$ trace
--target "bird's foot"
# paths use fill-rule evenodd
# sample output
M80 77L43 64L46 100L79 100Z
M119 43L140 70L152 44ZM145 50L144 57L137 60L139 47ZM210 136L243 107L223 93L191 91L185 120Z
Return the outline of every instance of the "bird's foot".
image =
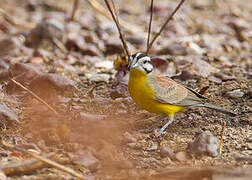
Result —
M166 131L162 131L162 129L155 129L154 131L154 135L157 137L164 135L168 134L167 133Z
M142 132L147 133L151 133L158 124L162 123L165 119L167 117L164 116L160 118L159 118L157 122L154 123L149 127L143 130L142 131Z

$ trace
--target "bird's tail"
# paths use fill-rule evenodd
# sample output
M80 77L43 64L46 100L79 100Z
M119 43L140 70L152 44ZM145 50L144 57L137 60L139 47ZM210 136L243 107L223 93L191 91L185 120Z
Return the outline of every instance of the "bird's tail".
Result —
M232 112L218 106L212 104L206 103L202 104L196 106L200 107L204 107L216 110L223 113L233 116L236 116L236 114Z

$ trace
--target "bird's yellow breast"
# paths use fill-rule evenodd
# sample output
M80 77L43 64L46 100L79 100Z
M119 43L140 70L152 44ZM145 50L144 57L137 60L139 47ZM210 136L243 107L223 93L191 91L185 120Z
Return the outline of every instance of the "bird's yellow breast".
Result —
M143 71L138 69L131 69L130 71L130 75L129 82L128 86L130 94L133 99L139 106L148 111L151 112L159 114L172 115L177 112L182 111L185 107L167 104L161 103L155 99L155 92L150 83L148 80L146 72Z

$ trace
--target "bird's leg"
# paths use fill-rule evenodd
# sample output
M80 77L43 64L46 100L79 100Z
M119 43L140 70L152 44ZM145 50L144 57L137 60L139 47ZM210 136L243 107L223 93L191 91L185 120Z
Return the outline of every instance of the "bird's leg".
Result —
M151 132L154 128L155 127L160 123L161 123L165 120L166 116L161 116L159 120L151 125L148 129L146 129L147 132Z
M165 130L174 120L174 115L170 115L170 120L160 129L159 134L163 134Z

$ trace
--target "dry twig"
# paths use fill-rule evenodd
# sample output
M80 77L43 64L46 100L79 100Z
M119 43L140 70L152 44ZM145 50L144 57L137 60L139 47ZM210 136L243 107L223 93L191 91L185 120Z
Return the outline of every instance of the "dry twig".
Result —
M23 162L18 162L12 163L5 165L0 165L0 170L4 172L7 175L13 175L22 174L26 174L35 170L47 167L49 166L42 162L37 160L38 159L30 159ZM55 154L49 154L47 155L42 157L46 158L55 159Z
M12 146L14 145L9 144L2 140L1 139L1 144L5 147L11 150L19 151L23 153L27 154L40 161L47 164L60 170L68 173L75 177L80 178L78 179L84 180L84 177L80 174L76 172L72 169L62 165L49 159L45 157L43 157L37 154L30 150L31 151L23 149L22 149L18 147Z
M98 1L94 0L87 0L91 7L98 12L108 19L110 20L114 20L112 18L107 12L104 8ZM120 22L121 26L126 29L126 30L131 32L133 33L137 32L139 36L145 37L145 33L137 26L135 26L126 22L121 19Z
M219 146L219 154L221 155L222 154L223 142L224 133L226 126L226 122L224 121L221 123L222 127L221 134Z
M0 15L2 15L5 20L14 26L24 29L29 30L35 27L36 26L32 23L24 21L18 20L20 19L16 19L9 15L6 11L1 8L0 9Z
M122 33L120 25L116 18L114 13L113 12L111 7L108 1L106 0L104 0L109 11L112 17L114 22L115 22L117 28L120 35L120 38L121 40L127 55L128 59L129 62L130 59L130 53L125 39Z
M63 43L55 37L54 38L53 36L52 41L63 53L67 53L67 49Z
M149 48L149 44L151 32L151 28L153 15L153 4L154 0L151 0L150 10L151 12L150 13L150 17L148 29L147 45L146 50L146 55L148 52L147 51Z
M27 88L25 87L20 83L13 79L11 79L11 81L26 91L39 101L47 107L52 111L58 116L59 115L57 111L54 109L47 103L37 95L33 92Z
M175 9L167 19L163 25L160 29L159 31L154 37L150 43L148 48L146 52L147 55L152 46L155 41L165 28L168 23L173 17L177 11L184 2L186 0L181 0L177 7Z
M79 3L79 0L74 0L72 11L71 16L71 20L74 21L75 19L75 15L77 11Z
M45 158L41 156L39 156L39 155L29 151L26 151L28 154L37 159L56 168L60 170L68 173L80 179L84 180L84 177L80 174L76 172L72 169L62 165L49 159Z

